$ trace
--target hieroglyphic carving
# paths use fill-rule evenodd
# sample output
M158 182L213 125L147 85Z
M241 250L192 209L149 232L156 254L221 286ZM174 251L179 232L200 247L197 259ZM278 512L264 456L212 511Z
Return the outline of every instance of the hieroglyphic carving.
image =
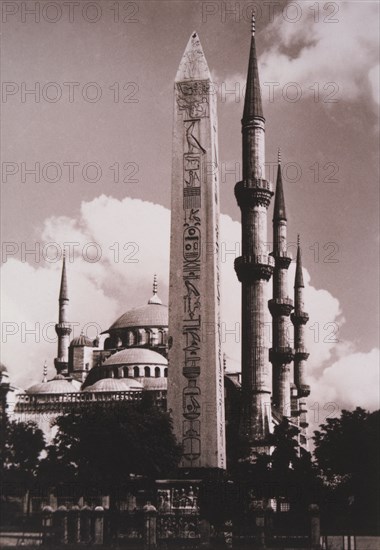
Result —
M180 111L183 111L188 118L193 119L208 118L210 113L209 99L210 83L207 81L195 81L190 83L183 82L177 84L178 95L177 96L177 104Z
M201 160L200 155L186 154L184 156L184 173L183 177L184 183L184 188L183 207L185 210L190 209L196 209L201 207L201 197L200 193L201 177Z
M183 203L184 213L183 236L183 286L184 284L182 326L184 362L182 368L183 375L187 378L188 384L183 390L183 415L184 419L182 432L183 458L192 465L196 465L201 453L201 412L200 389L197 384L201 369L201 297L200 288L201 262L201 218L200 211L201 203L202 159L205 151L200 142L199 131L199 118L195 120L184 120L184 132L187 143L188 149L183 156ZM183 90L190 91L192 85L183 85ZM188 113L191 117L191 108Z

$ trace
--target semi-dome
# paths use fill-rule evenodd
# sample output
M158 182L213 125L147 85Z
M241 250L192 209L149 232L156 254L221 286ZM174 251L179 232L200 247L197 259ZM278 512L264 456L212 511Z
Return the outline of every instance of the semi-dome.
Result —
M50 394L69 393L78 392L80 388L80 383L75 380L66 378L65 376L58 374L52 380L35 384L26 390L26 393L31 394Z
M82 333L81 332L80 336L76 337L70 342L70 346L73 347L94 347L94 345L93 341Z
M86 387L83 391L90 392L106 392L129 391L140 391L143 389L143 385L138 381L134 379L130 378L106 378L99 380L90 386Z
M102 365L103 366L107 366L134 365L143 364L147 365L151 364L156 365L162 365L167 366L168 362L166 358L161 355L161 354L146 348L138 348L127 348L115 353L106 359Z
M145 377L140 379L143 386L144 390L153 391L167 391L167 380L169 380L165 377Z

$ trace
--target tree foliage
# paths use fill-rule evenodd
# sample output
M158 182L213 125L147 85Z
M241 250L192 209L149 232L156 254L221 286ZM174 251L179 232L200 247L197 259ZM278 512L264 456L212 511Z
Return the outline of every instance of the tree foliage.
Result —
M71 481L88 486L94 486L111 492L130 479L130 474L140 475L155 478L167 475L178 465L180 452L171 429L171 423L168 415L147 402L137 404L115 403L111 408L96 404L84 414L72 413L60 417L55 421L58 430L52 446L48 448L48 455L41 465L41 479L51 485Z
M8 421L4 426L5 433L2 463L2 473L3 481L21 484L28 488L35 478L38 468L40 456L45 447L45 441L43 433L34 422L24 422Z
M380 432L379 427L380 411L370 413L358 407L353 411L343 410L340 418L330 418L315 433L315 455L318 466L322 473L324 482L339 504L350 508L352 514L361 525L371 529L375 526L380 516L379 497L378 490L380 483Z

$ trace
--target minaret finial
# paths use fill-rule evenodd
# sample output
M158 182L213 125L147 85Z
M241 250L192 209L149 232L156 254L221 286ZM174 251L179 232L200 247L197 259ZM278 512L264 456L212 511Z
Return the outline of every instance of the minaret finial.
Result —
M300 247L300 234L298 234L297 237L297 247Z
M255 35L255 11L253 11L252 14L252 28L251 26L252 37L256 36Z
M43 368L43 378L42 382L45 383L47 382L47 361L45 360Z
M157 276L158 275L154 274L153 283L153 295L151 298L148 302L148 304L157 304L162 305L162 301L161 300L158 296L157 291L158 293L158 287Z
M278 164L281 165L281 159L282 161L281 156L281 149L279 146L278 151Z

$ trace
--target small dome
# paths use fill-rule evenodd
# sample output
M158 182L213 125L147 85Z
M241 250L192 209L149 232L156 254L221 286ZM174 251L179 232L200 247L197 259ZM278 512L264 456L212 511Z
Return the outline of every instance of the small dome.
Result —
M134 379L130 378L107 378L99 380L92 385L85 388L83 391L90 392L106 392L129 391L141 391L143 388L142 384L138 381Z
M26 390L26 393L31 394L48 394L69 393L78 392L80 389L80 383L74 380L67 378L62 375L56 375L52 380L35 384Z
M161 377L157 378L153 377L146 377L142 378L138 378L142 383L144 390L149 391L167 391L167 378L165 377Z
M102 366L125 365L149 364L158 365L163 365L167 367L168 363L167 359L160 354L156 352L146 348L128 348L115 353L107 358L104 362Z
M70 344L71 347L94 347L94 345L93 341L82 333L77 337L72 340Z

